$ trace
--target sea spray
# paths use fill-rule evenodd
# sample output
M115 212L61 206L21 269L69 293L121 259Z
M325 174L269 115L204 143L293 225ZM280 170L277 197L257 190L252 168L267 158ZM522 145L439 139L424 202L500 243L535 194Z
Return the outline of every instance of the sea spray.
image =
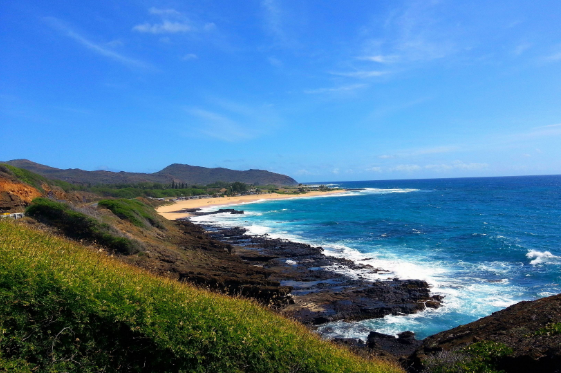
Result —
M352 323L339 322L322 326L321 331L330 336L356 336L364 338L368 329L394 334L406 330L412 330L422 337L475 320L521 300L529 300L560 292L561 238L556 222L561 221L561 200L558 196L561 185L561 177L527 177L522 178L443 179L431 180L339 183L344 187L361 189L331 196L259 202L238 207L245 210L245 215L211 215L192 219L199 223L211 223L229 227L242 226L255 235L267 234L273 238L282 238L324 247L325 254L350 259L385 271L356 271L339 267L330 269L353 277L371 279L409 278L426 280L432 287L432 293L445 295L444 307L409 316L394 316Z

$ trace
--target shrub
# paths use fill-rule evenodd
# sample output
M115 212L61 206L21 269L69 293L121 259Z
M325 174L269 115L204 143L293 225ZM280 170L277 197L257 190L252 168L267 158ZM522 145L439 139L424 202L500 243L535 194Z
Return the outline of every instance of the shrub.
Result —
M140 243L121 236L119 232L111 226L81 212L75 211L67 204L40 197L33 200L31 205L26 210L26 215L33 217L49 225L54 226L62 230L66 236L76 239L82 239L99 244L122 254L133 254L138 252L141 247Z
M492 341L481 341L469 345L457 351L443 351L427 359L424 363L426 368L424 372L431 373L502 373L505 371L498 369L502 358L512 355L513 350L504 344Z
M101 206L107 208L120 218L128 221L137 226L146 228L151 225L163 230L164 226L153 208L137 200L119 199L114 200L103 200L98 202L98 206Z

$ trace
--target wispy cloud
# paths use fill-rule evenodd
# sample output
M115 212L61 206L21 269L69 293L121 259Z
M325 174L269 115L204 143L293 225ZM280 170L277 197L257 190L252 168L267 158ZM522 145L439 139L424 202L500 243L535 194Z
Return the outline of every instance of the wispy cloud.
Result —
M268 62L273 66L279 68L284 66L283 62L280 60L274 57L268 57Z
M377 157L383 159L400 158L420 156L424 155L437 154L448 153L456 151L460 149L459 147L455 146L436 146L438 147L433 147L420 149L401 152L396 153L392 154L384 154Z
M438 172L443 172L459 170L468 171L484 170L490 166L486 163L465 163L461 161L455 161L451 163L434 164L430 164L422 166L417 164L402 164L398 165L388 168L388 171L393 172L417 172L427 170Z
M255 106L250 106L227 100L214 98L209 100L209 105L212 109L193 107L189 107L185 109L188 114L196 119L197 126L191 129L207 137L214 138L222 141L233 142L243 141L255 138L261 136L274 129L278 126L279 120L273 109L269 105Z
M232 142L249 139L253 137L252 135L237 122L221 114L197 108L187 108L186 111L193 116L199 119L203 127L199 128L199 132L209 137L215 138L223 141Z
M561 127L561 123L557 124L556 124L541 126L535 127L535 129L553 128Z
M280 41L284 42L288 41L283 27L283 13L279 4L276 0L261 0L261 6L264 11L264 20L266 29Z
M155 23L147 22L136 25L131 30L142 33L161 34L174 34L183 33L204 32L213 31L217 26L211 22L196 24L182 13L174 9L167 9L149 8L149 14L160 17L160 21Z
M149 9L149 13L151 14L163 16L182 17L182 13L174 9L169 8L167 9L161 9L153 7Z
M105 47L90 40L73 30L58 19L53 17L46 17L44 19L46 23L52 27L91 51L99 55L106 57L130 67L145 69L153 69L153 67L147 63L136 59L130 58Z
M407 1L406 5L389 13L385 20L378 20L370 29L366 31L361 53L357 59L382 64L398 64L402 66L414 63L430 61L450 56L460 50L452 28L446 26L447 19L439 12L444 2L436 1ZM380 28L380 24L385 25Z
M372 71L363 71L341 72L330 72L330 74L340 76L356 78L363 79L378 77L388 74L388 72L386 71L370 70Z
M375 62L383 64L391 64L399 61L399 57L395 55L374 55L372 56L365 56L357 57L358 60L368 61Z
M305 90L304 89L304 93L309 94L313 94L334 93L348 92L353 91L362 88L367 87L367 84L353 84L351 85L340 86L338 87L324 88Z
M532 47L532 44L527 42L523 42L519 44L514 48L513 53L514 55L519 56L523 54L525 52Z
M411 172L418 171L422 170L422 167L418 165L414 164L402 164L389 168L389 171L398 171Z
M443 172L455 170L480 170L488 168L490 166L486 163L465 163L460 161L456 161L448 164L433 164L425 165L424 168L428 170L433 170L439 172Z
M159 34L166 33L183 33L193 31L194 29L192 26L185 22L175 22L164 20L163 22L158 24L154 24L146 23L137 25L133 27L133 31L145 33Z
M514 134L504 137L505 140L518 142L546 137L552 137L561 136L561 123L556 124L534 127L530 131Z
M184 55L182 58L182 60L191 60L198 59L198 56L197 55L193 53L191 53Z
M557 61L561 61L561 51L559 52L557 52L550 55L545 58L546 61L556 62Z

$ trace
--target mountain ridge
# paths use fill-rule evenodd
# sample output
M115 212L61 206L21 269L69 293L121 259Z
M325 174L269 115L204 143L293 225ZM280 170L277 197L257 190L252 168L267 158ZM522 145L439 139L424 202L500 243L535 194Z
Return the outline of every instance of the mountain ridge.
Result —
M100 170L90 171L82 170L77 168L61 169L41 164L25 159L14 159L3 163L31 171L48 178L56 179L79 184L110 184L152 182L165 184L175 182L201 185L205 185L220 181L225 182L242 182L248 184L266 185L270 184L279 185L296 185L297 181L286 175L275 173L269 171L253 169L241 171L224 168L209 168L177 163L172 164L155 173L116 172Z

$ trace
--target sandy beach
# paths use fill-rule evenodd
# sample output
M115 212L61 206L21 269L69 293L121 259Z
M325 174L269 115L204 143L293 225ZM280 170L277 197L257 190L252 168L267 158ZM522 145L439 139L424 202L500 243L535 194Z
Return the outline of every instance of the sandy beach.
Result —
M344 190L334 190L325 192L315 191L297 195L288 195L272 193L255 195L249 195L229 197L208 198L204 199L183 200L177 201L172 205L162 206L156 209L159 214L169 220L174 220L190 216L190 214L185 212L179 212L184 209L201 208L213 206L219 206L234 205L264 200L300 198L319 196L343 193L346 191Z

